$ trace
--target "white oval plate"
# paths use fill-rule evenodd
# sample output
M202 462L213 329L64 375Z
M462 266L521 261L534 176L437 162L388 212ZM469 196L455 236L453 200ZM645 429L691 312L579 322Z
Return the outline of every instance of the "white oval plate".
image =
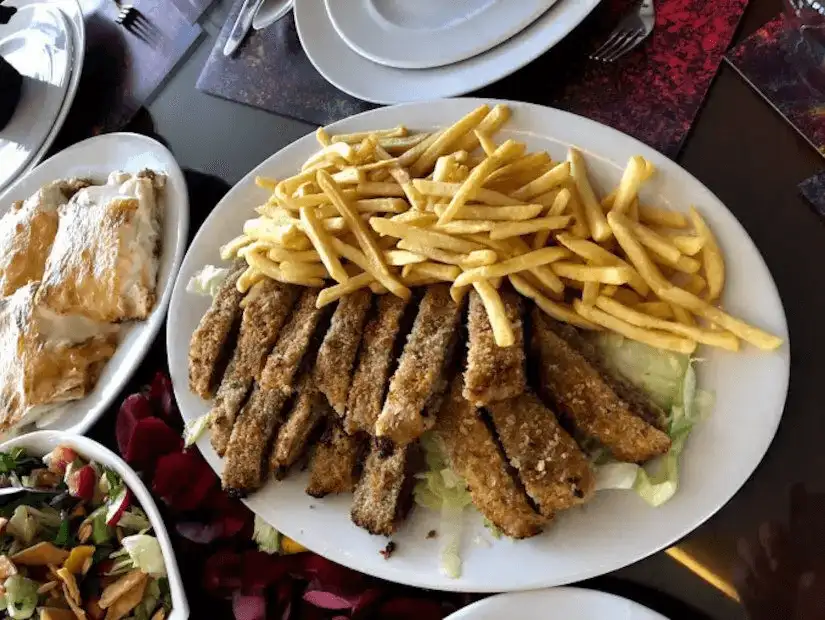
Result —
M386 579L427 588L462 591L508 591L561 585L616 570L668 546L698 526L723 506L750 476L765 453L777 429L786 396L789 373L788 341L777 351L765 354L747 346L738 354L705 349L698 370L701 387L715 392L716 406L710 418L693 431L683 456L680 489L672 501L655 510L631 492L603 492L581 509L564 512L544 535L521 541L493 540L477 514L467 510L462 549L463 575L453 580L439 573L440 540L426 538L427 531L439 528L439 514L416 509L393 539L399 547L389 562L379 554L387 540L364 532L349 521L351 495L315 500L304 493L306 473L294 474L282 483L271 482L246 501L250 508L282 532L331 560ZM642 194L646 202L685 211L692 203L700 207L716 234L727 258L728 280L723 304L728 310L787 339L787 327L783 308L772 278L756 247L733 215L706 187L668 158L624 134L581 117L553 109L513 101L513 116L499 138L512 137L527 142L528 148L548 150L555 160L564 159L569 144L576 144L586 153L594 184L602 193L618 184L629 155L643 155L659 169ZM210 300L185 293L186 282L205 264L218 262L218 247L236 235L255 207L265 201L269 193L255 186L255 175L284 178L295 173L306 158L319 147L310 134L270 157L247 175L220 202L198 232L184 260L171 301L167 345L171 375L183 417L189 421L208 412L209 404L188 391L187 354L191 336ZM482 103L496 103L477 99L452 99L382 108L349 118L329 127L332 133L361 131L401 124L424 131L447 125ZM205 436L198 443L209 463L220 473L222 464Z
M168 177L164 194L165 198L162 245L157 284L157 304L147 319L123 328L117 350L105 367L95 389L86 397L61 407L59 417L56 412L47 413L38 423L38 427L62 430L83 434L99 419L121 391L141 362L163 324L175 277L182 259L188 236L189 210L187 188L182 172L171 153L157 141L141 135L126 133L113 133L94 137L78 143L47 160L0 195L0 213L5 212L13 201L26 199L45 184L56 179L73 177L89 177L100 183L105 182L110 172L117 170L136 172L148 168L166 173Z
M168 576L173 608L167 620L186 620L189 615L189 608L174 551L161 515L151 495L135 471L113 452L99 443L89 438L62 431L37 431L24 436L15 438L0 445L0 451L7 451L16 447L25 448L31 455L44 456L60 445L69 446L81 456L111 468L119 475L133 494L149 519L161 547Z
M59 9L65 18L68 25L71 41L70 75L64 97L56 115L52 115L50 120L49 129L45 137L32 152L25 165L21 166L14 175L8 175L4 181L0 182L0 191L17 179L31 170L42 160L53 143L64 123L75 97L80 80L85 52L85 24L81 7L76 0L51 0L49 6ZM19 9L43 4L42 0L10 0L4 6L13 6Z
M516 71L555 45L570 32L599 4L600 0L564 0L559 2L524 30L498 46L472 58L451 65L429 69L411 70L388 67L374 63L355 52L339 37L322 3L314 0L298 0L294 8L296 24L301 43L311 62L324 78L342 91L364 100L381 104L392 104L459 95L481 88Z
M410 69L432 68L455 63L475 56L492 48L520 32L551 7L555 0L522 0L515 2L504 0L462 0L458 2L445 2L441 0L418 0L414 2L403 0L325 0L326 9L336 31L349 47L368 60L391 67Z
M68 21L61 11L55 7L41 3L20 7L9 23L0 27L0 53L23 77L19 102L9 122L0 132L0 190L16 178L35 156L52 131L68 91L72 71L73 39Z
M446 620L499 620L510 617L522 620L546 620L551 617L567 620L668 620L663 616L630 600L610 594L588 589L562 587L552 589L499 595L484 599L466 607L450 615Z

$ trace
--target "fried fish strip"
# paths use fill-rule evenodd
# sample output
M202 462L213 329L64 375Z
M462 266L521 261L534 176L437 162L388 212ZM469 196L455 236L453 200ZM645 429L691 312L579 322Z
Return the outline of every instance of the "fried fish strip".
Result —
M278 431L273 447L269 463L270 471L279 479L283 478L287 471L302 455L307 447L311 435L323 418L327 407L322 396L315 386L310 372L305 372L299 381L297 391L297 396L283 424Z
M258 379L266 356L275 343L298 295L299 287L266 279L255 285L246 298L238 341L230 363L218 389L210 416L211 437L212 445L221 457L225 453L234 422L254 380Z
M536 310L532 314L533 324L532 347L538 363L541 394L556 405L559 411L584 435L594 438L610 450L618 460L633 462L643 462L666 452L672 443L665 431L665 413L647 397L624 380L604 369L594 348L582 338L575 329L557 322Z
M449 286L445 284L429 286L423 298L411 332L399 361L398 367L392 378L384 405L375 425L376 436L386 437L398 445L406 445L416 439L433 425L434 419L424 415L429 400L438 389L446 363L449 359L456 337L463 305L455 303L450 296Z
M270 441L280 421L280 413L289 395L276 390L267 390L256 385L234 424L226 451L222 476L222 487L233 495L241 497L260 488L263 481L264 461Z
M230 274L219 288L210 307L201 319L190 341L189 358L189 384L190 390L205 399L212 398L218 377L217 376L226 345L241 315L240 302L244 295L237 290L236 283L245 269L241 268Z
M325 395L332 407L339 416L343 417L345 413L348 393L350 388L353 367L362 337L364 324L371 304L372 296L370 289L362 289L345 296L339 302L332 317L331 323L319 350L313 373L317 389Z
M443 442L452 469L467 482L475 506L491 522L506 535L515 538L524 538L536 535L548 521L547 517L539 514L530 506L527 497L514 480L490 430L479 416L477 408L462 396L463 383L460 374L454 380L449 393L439 413L435 431Z
M395 343L401 328L402 319L408 302L401 298L390 295L385 295L378 298L376 315L371 319L364 330L363 342L349 392L346 415L344 425L347 433L352 434L361 431L373 434L375 423L381 411L394 357Z
M279 390L287 395L292 393L294 381L302 360L310 344L313 335L324 313L323 309L316 308L316 302L319 291L305 288L288 322L283 328L275 347L267 359L260 381L263 387L267 389Z
M512 290L503 289L499 292L504 305L506 316L515 336L514 344L508 347L501 347L496 344L490 322L481 298L475 290L471 291L470 296L468 318L468 329L469 333L467 366L464 377L464 397L477 405L481 405L514 397L524 392L526 384L523 328L521 314L522 308L520 296Z
M340 421L333 416L328 416L327 423L324 435L316 446L310 461L310 478L305 492L314 497L323 497L327 495L352 491L358 479L358 468L363 450L363 437L359 435L353 436L347 434L344 430Z
M396 447L387 455L374 439L363 472L355 490L350 519L357 525L375 535L392 536L408 507L411 488L408 469L410 446Z
M487 408L508 459L517 470L527 492L544 516L551 516L556 512L587 501L594 491L595 482L588 459L571 436L561 427L553 413L532 393L524 393L514 398L489 404Z

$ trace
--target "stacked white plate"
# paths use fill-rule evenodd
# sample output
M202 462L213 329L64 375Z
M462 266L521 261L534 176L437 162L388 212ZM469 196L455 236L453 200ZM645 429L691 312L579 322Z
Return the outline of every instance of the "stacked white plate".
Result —
M551 48L576 27L598 4L600 0L358 0L295 0L295 18L302 45L313 65L330 83L353 96L376 103L389 104L454 96L475 90L509 75Z
M82 12L77 0L11 0L3 5L19 9L7 25L0 25L0 53L24 78L20 100L8 125L0 130L0 191L33 168L42 160L63 124L73 101L81 75L85 46L85 30Z

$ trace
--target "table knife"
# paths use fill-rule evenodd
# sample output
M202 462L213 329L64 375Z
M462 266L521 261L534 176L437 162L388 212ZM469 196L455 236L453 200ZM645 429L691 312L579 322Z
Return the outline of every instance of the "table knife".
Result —
M258 10L263 3L263 0L244 0L243 4L223 50L224 56L229 56L237 50L251 28L253 19Z

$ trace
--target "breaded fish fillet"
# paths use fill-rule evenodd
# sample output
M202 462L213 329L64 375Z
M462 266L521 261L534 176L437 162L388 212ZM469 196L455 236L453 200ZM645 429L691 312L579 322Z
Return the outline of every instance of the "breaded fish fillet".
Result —
M315 386L310 372L305 372L298 381L297 396L283 424L277 434L270 458L269 467L277 479L281 479L289 468L300 458L306 449L311 435L329 409L323 397Z
M518 472L527 492L544 516L551 516L556 512L587 501L594 491L594 478L588 459L570 435L560 426L553 413L532 393L525 393L514 398L489 404L487 408L505 453L511 464Z
M558 323L537 309L533 309L532 349L537 357L541 395L556 405L558 409L580 433L597 440L612 452L614 457L622 461L643 462L666 452L672 443L664 430L665 413L638 390L602 367L595 349L581 337L574 328Z
M288 322L281 331L278 342L267 360L261 376L261 385L267 389L277 389L288 395L292 393L296 376L304 356L309 347L316 329L326 310L315 308L318 292L314 289L304 289Z
M468 320L468 347L467 366L464 378L464 396L473 403L481 405L514 397L524 392L526 387L524 343L521 297L514 291L503 288L500 293L508 320L514 331L515 341L513 345L508 347L500 347L495 343L492 327L480 296L474 289L470 293Z
M429 400L438 389L443 379L442 375L455 343L463 306L451 300L448 284L430 285L422 300L412 329L400 359L398 367L392 378L387 396L375 426L376 436L385 437L402 446L412 442L433 425L434 420L424 415Z
M483 515L506 535L515 538L524 538L536 535L548 521L547 517L539 514L532 508L526 496L514 480L490 430L478 414L478 409L462 396L463 382L459 374L454 381L439 413L435 431L442 440L452 469L467 482L474 504Z
M288 396L279 391L263 389L256 385L233 426L224 461L222 476L222 487L235 496L243 496L260 488L264 477L264 460L272 437L281 419L280 414Z
M336 413L343 418L345 413L352 372L363 333L364 324L371 305L372 295L369 289L362 289L341 298L333 314L330 325L319 350L313 371L316 388L323 393Z
M225 452L236 416L247 395L254 380L259 378L264 361L275 343L298 295L299 287L266 279L254 285L246 296L237 345L217 392L210 417L212 445L221 457Z
M375 423L381 411L394 358L395 343L401 329L402 320L408 301L393 295L383 295L378 298L376 314L368 323L364 330L363 342L349 392L346 415L344 423L346 431L351 434L361 431L373 434Z
M375 535L391 536L396 530L409 504L412 477L408 475L409 453L413 448L410 446L394 448L391 454L386 454L376 441L372 439L370 451L360 479L356 487L351 512L351 519L357 525Z
M349 492L353 490L358 479L359 468L364 446L364 439L361 435L352 436L347 434L344 430L339 419L333 415L329 415L327 421L327 425L324 435L316 446L310 462L310 478L305 492L312 496L320 498L330 494Z
M189 384L190 390L205 399L212 398L219 377L220 365L224 357L225 349L235 327L240 319L242 310L240 304L244 295L237 290L237 281L245 269L241 268L233 271L220 286L210 307L201 319L190 341L189 360Z

